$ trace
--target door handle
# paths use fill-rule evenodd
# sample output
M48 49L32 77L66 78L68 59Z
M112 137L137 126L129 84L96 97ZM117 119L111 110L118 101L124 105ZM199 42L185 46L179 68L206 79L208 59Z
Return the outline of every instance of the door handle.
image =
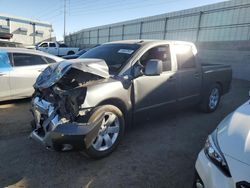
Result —
M39 69L38 72L42 72L43 70L44 69Z

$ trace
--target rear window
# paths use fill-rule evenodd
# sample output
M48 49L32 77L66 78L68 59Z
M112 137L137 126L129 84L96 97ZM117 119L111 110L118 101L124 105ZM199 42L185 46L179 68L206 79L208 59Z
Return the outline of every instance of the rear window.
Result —
M91 49L79 57L80 58L96 58L105 60L111 72L115 72L119 71L121 67L125 65L130 58L140 47L140 45L138 44L105 44Z

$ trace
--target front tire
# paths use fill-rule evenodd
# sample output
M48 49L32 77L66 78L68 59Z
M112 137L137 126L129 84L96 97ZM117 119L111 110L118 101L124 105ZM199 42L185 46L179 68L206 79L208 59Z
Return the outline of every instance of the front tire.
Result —
M208 93L207 93L202 101L200 106L202 111L207 112L205 113L210 113L215 111L218 107L220 102L221 96L221 88L219 84L213 84L210 88Z
M102 125L97 136L90 147L86 150L87 155L88 155L92 158L93 158L97 159L102 158L108 155L114 151L120 142L124 134L125 127L125 123L123 114L120 109L115 106L111 105L103 105L93 110L92 114L91 114L88 122L92 122L96 120L100 115L104 114L104 117Z

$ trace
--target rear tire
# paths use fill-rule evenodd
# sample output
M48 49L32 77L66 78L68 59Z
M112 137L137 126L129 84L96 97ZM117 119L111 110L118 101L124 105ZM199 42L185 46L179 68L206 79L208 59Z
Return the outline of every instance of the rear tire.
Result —
M92 158L98 159L101 158L105 157L110 154L114 151L121 141L124 134L125 128L125 123L123 114L120 109L115 106L111 105L104 105L94 109L88 121L88 122L92 122L96 120L101 114L105 114L104 115L103 123L99 131L98 135L92 144L87 150L86 148L86 154Z
M221 94L222 93L221 90L222 90L219 84L214 84L210 87L209 91L204 97L200 105L200 109L204 112L209 113L214 112L218 107L220 102Z
M76 53L74 51L70 51L66 54L69 55L74 55Z

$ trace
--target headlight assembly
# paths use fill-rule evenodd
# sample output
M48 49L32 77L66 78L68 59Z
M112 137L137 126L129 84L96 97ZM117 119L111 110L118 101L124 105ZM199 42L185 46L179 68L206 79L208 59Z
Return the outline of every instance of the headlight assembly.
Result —
M210 135L209 136L205 144L204 150L206 155L213 163L214 164L223 172L226 176L231 177L231 175L226 161L223 154L220 149L217 140L217 130Z

